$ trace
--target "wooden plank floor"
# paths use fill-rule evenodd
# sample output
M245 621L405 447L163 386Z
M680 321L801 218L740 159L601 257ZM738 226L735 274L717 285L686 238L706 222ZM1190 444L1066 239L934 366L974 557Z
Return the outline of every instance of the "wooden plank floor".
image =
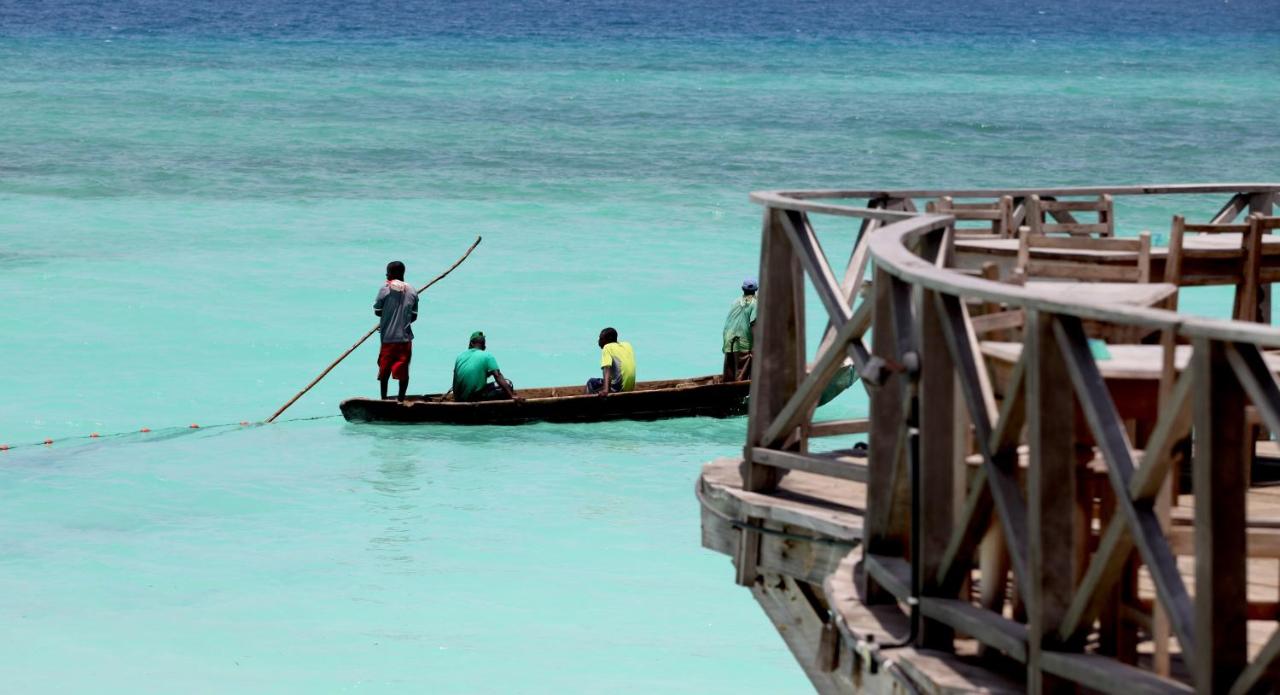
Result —
M1246 518L1256 526L1250 530L1250 554L1255 556L1247 559L1247 593L1249 602L1258 604L1256 610L1264 611L1280 602L1280 486L1269 485L1252 488L1246 494ZM1195 565L1194 548L1190 540L1191 525L1193 517L1194 495L1179 495L1178 503L1173 510L1174 528L1173 549L1176 554L1180 573L1190 595L1195 596ZM1250 620L1247 633L1251 659L1258 652L1278 626L1277 620ZM1154 585L1144 568L1139 573L1139 597L1151 601L1155 595ZM1177 652L1176 639L1171 648Z
M767 494L742 491L738 459L722 458L705 465L697 487L705 505L715 508L709 517L704 506L703 525L703 546L733 556L736 539L718 513L735 518L751 517L781 524L791 533L803 528L818 535L851 540L860 539L865 501L865 484L791 470L777 490ZM785 541L785 553L775 552L776 537L762 537L761 566L809 582L823 594L838 618L846 649L893 643L909 632L908 619L898 604L866 605L861 596L854 564L863 557L861 551L846 545L828 549L821 544ZM902 692L895 669L918 686L927 685L921 692L949 695L968 693L1011 695L1025 691L1020 682L986 669L974 640L959 640L956 653L906 647L874 657L881 663L878 675L859 664L856 675L849 671L858 660L845 655L835 676L848 675L855 692ZM751 589L817 687L825 682L823 674L814 674L809 662L816 650L816 628L804 631L805 621L796 617L793 610L779 610L791 601L779 601L768 586L757 584Z
M865 484L793 470L783 478L777 490L767 494L743 491L739 467L741 458L721 458L706 464L703 469L702 484L705 494L712 499L731 497L734 503L741 506L746 515L775 521L825 534L833 538L844 540L860 540L866 501Z
M738 458L722 458L705 465L700 485L704 496L732 507L741 514L782 523L794 528L802 528L835 538L851 540L860 539L866 500L864 484L795 471L787 475L776 492L767 495L742 491ZM1251 546L1251 552L1269 555L1248 559L1248 599L1262 606L1269 604L1280 608L1280 485L1251 488L1247 494L1247 517L1260 525L1252 531L1251 544L1261 538L1261 546ZM1193 597L1195 589L1195 560L1189 534L1194 500L1193 495L1181 495L1174 510L1174 548L1183 580ZM1277 620L1251 620L1247 629L1251 659L1277 628ZM1143 569L1139 574L1139 598L1152 601L1156 592L1148 574ZM850 606L844 606L854 623L874 622L853 617L859 614ZM1174 654L1180 653L1175 638L1170 645ZM1142 646L1143 653L1149 653L1150 645L1149 641Z

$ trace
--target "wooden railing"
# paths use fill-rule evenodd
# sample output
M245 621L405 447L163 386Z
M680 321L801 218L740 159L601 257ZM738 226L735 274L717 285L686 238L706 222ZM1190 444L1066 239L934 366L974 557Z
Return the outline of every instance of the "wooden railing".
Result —
M916 212L925 199L1047 196L1225 194L1231 198L1211 220L1224 223L1246 211L1270 214L1280 184L1217 184L1209 185L984 190L812 191L757 193L751 199L764 206L759 308L743 484L750 491L769 491L788 468L867 484L863 570L866 601L918 605L920 645L952 650L958 633L1025 665L1028 689L1037 692L1063 682L1107 692L1187 690L1186 683L1165 676L1160 654L1144 669L1115 645L1086 646L1086 638L1108 611L1117 582L1132 576L1134 552L1155 586L1155 625L1167 622L1196 692L1248 692L1269 688L1280 656L1280 631L1268 639L1251 663L1248 658L1245 494L1253 445L1247 410L1272 432L1280 432L1280 387L1262 358L1265 348L1280 348L1280 330L1266 325L1199 318L1151 308L1073 302L1071 297L987 280L952 269L954 217ZM1192 359L1149 414L1154 425L1136 441L1121 418L1088 343L1085 322L1142 327L1192 345ZM980 302L1023 311L1021 356L998 396L969 319L970 305ZM1194 519L1194 598L1179 572L1160 502L1172 469L1190 450ZM977 547L994 525L1002 536L1020 605L1012 619L1004 601L969 599ZM823 388L845 364L853 364L870 396L869 419L814 422L814 412ZM833 216L862 220L846 270L838 279L818 240L813 220ZM806 357L804 321L805 277L828 315L828 329L811 364ZM1110 508L1094 538L1083 463L1096 457L1106 465L1098 497ZM865 462L846 451L813 451L814 437L866 432L871 446ZM739 582L755 576L749 549L738 560ZM1005 586L1002 566L977 577L981 584ZM972 475L966 477L965 454L981 458ZM869 294L863 287L869 265L872 275ZM861 208L840 201L868 200Z

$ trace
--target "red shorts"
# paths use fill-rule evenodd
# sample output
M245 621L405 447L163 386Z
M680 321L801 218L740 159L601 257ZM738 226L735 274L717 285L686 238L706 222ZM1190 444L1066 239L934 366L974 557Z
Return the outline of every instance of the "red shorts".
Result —
M409 376L409 369L412 353L412 343L407 341L402 343L383 343L378 358L378 380L384 380L390 377L399 380L406 380Z

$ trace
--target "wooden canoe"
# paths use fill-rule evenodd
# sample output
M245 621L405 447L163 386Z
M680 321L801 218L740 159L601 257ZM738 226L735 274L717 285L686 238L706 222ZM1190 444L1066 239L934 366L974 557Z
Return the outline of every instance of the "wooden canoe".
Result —
M346 399L340 405L342 414L350 422L471 424L514 425L540 421L561 423L592 422L623 419L648 420L695 416L726 417L745 414L750 381L722 383L720 375L692 378L637 383L634 391L610 394L607 398L585 394L583 385L517 390L525 400L522 404L507 400L475 402L456 402L438 394L407 397L405 402L364 398Z

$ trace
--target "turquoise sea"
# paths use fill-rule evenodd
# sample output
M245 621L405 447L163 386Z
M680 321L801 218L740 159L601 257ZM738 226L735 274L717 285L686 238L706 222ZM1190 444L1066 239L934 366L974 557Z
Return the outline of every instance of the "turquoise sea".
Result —
M342 397L375 394L373 343L353 354L276 426L238 426L265 418L374 322L370 306L388 260L403 259L417 285L449 265L480 234L485 239L468 263L423 296L411 390L442 391L471 330L484 330L503 370L519 387L578 383L596 374L596 333L610 324L635 345L642 379L718 372L719 327L743 277L756 274L760 213L746 193L765 188L956 186L1280 180L1280 16L1271 0L1031 3L613 2L254 2L147 0L34 3L0 0L0 445L0 563L0 671L6 692L638 692L805 692L807 681L747 591L734 587L728 558L701 550L693 483L701 462L739 450L746 430L743 419L508 428L349 426L334 414ZM1119 202L1122 229L1166 231L1171 213L1211 214L1222 200ZM819 227L834 262L844 263L853 227ZM830 414L866 412L853 391L828 407ZM1190 309L1221 314L1213 291L1190 296Z

